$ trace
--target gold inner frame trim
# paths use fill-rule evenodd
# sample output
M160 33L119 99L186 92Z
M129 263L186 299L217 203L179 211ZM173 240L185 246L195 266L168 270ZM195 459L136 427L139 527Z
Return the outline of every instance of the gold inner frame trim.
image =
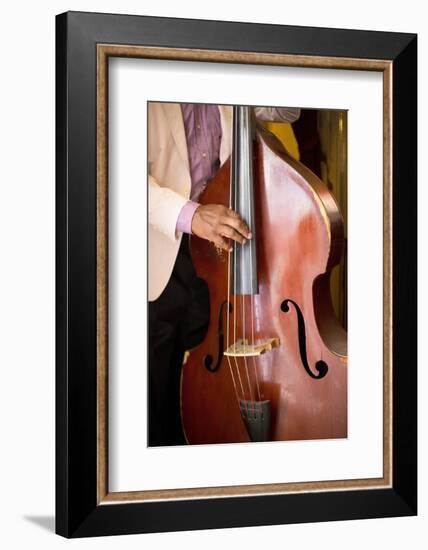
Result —
M97 505L104 505L123 502L133 502L231 497L258 495L384 488L392 487L392 265L392 61L331 57L177 48L134 46L115 44L97 44L97 53L97 337ZM160 490L143 490L124 492L109 492L108 485L108 61L109 57L126 57L156 59L287 66L298 67L376 71L383 72L383 229L384 233L383 248L383 452L383 477L377 478L247 485Z

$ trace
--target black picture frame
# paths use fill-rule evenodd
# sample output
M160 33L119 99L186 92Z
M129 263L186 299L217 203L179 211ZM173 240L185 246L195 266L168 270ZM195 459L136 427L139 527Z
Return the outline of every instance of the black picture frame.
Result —
M232 22L74 12L67 12L56 17L56 532L65 537L75 537L327 521L417 515L417 172L417 36L413 34L301 27ZM96 185L97 163L97 44L143 45L157 47L241 52L274 53L321 58L330 57L363 60L383 60L391 63L392 203L392 482L391 487L248 496L102 504L97 499L97 288L97 208Z

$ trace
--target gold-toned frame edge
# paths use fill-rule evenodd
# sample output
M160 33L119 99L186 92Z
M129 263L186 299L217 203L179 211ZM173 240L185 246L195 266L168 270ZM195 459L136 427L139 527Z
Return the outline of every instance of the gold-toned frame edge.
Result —
M364 59L227 51L121 45L117 44L97 44L97 51L97 283L97 505L104 505L123 502L156 501L160 500L260 495L285 493L386 488L392 485L392 272L392 61ZM123 492L109 492L108 487L108 61L109 57L127 57L172 60L218 62L248 64L279 65L285 66L375 71L383 72L383 227L384 231L383 250L383 405L383 477L377 478L247 485L161 490L146 490Z

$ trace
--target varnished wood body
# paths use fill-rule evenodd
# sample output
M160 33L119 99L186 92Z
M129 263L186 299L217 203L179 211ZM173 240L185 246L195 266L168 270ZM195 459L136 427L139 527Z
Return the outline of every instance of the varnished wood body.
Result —
M273 135L259 127L255 147L255 183L259 293L253 297L229 296L233 310L230 314L228 339L226 315L223 320L225 340L232 344L235 338L245 336L251 340L253 326L255 340L276 337L280 339L279 347L256 358L223 358L219 370L213 374L204 367L204 358L208 353L217 361L219 316L221 304L228 298L228 253L220 251L212 244L195 236L191 236L191 253L197 274L207 281L210 293L210 325L204 341L190 352L182 372L182 421L189 444L244 442L250 440L240 413L233 378L242 399L270 399L272 407L271 440L289 440L342 438L347 436L347 367L346 334L335 317L331 301L329 282L330 271L340 260L343 247L343 221L335 200L322 182L311 172L288 155ZM281 310L281 305L286 298L298 303L305 321L307 357L311 369L316 375L315 362L323 359L328 365L328 372L323 379L311 378L302 366L297 326L297 315L292 306L287 314ZM230 181L229 161L208 185L199 202L229 205Z

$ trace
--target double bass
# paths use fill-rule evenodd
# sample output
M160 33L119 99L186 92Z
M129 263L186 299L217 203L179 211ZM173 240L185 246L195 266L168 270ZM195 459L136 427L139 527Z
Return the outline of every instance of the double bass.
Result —
M199 200L200 204L223 204L235 210L247 222L253 237L242 245L234 241L232 252L221 250L212 243L193 235L190 239L190 251L197 275L206 281L210 296L210 322L202 343L188 352L181 374L181 414L183 427L188 444L197 444L342 438L347 437L347 335L335 316L330 293L330 273L343 254L344 236L343 219L334 197L314 173L289 155L277 138L256 122L249 106L233 106L233 154L208 184Z

